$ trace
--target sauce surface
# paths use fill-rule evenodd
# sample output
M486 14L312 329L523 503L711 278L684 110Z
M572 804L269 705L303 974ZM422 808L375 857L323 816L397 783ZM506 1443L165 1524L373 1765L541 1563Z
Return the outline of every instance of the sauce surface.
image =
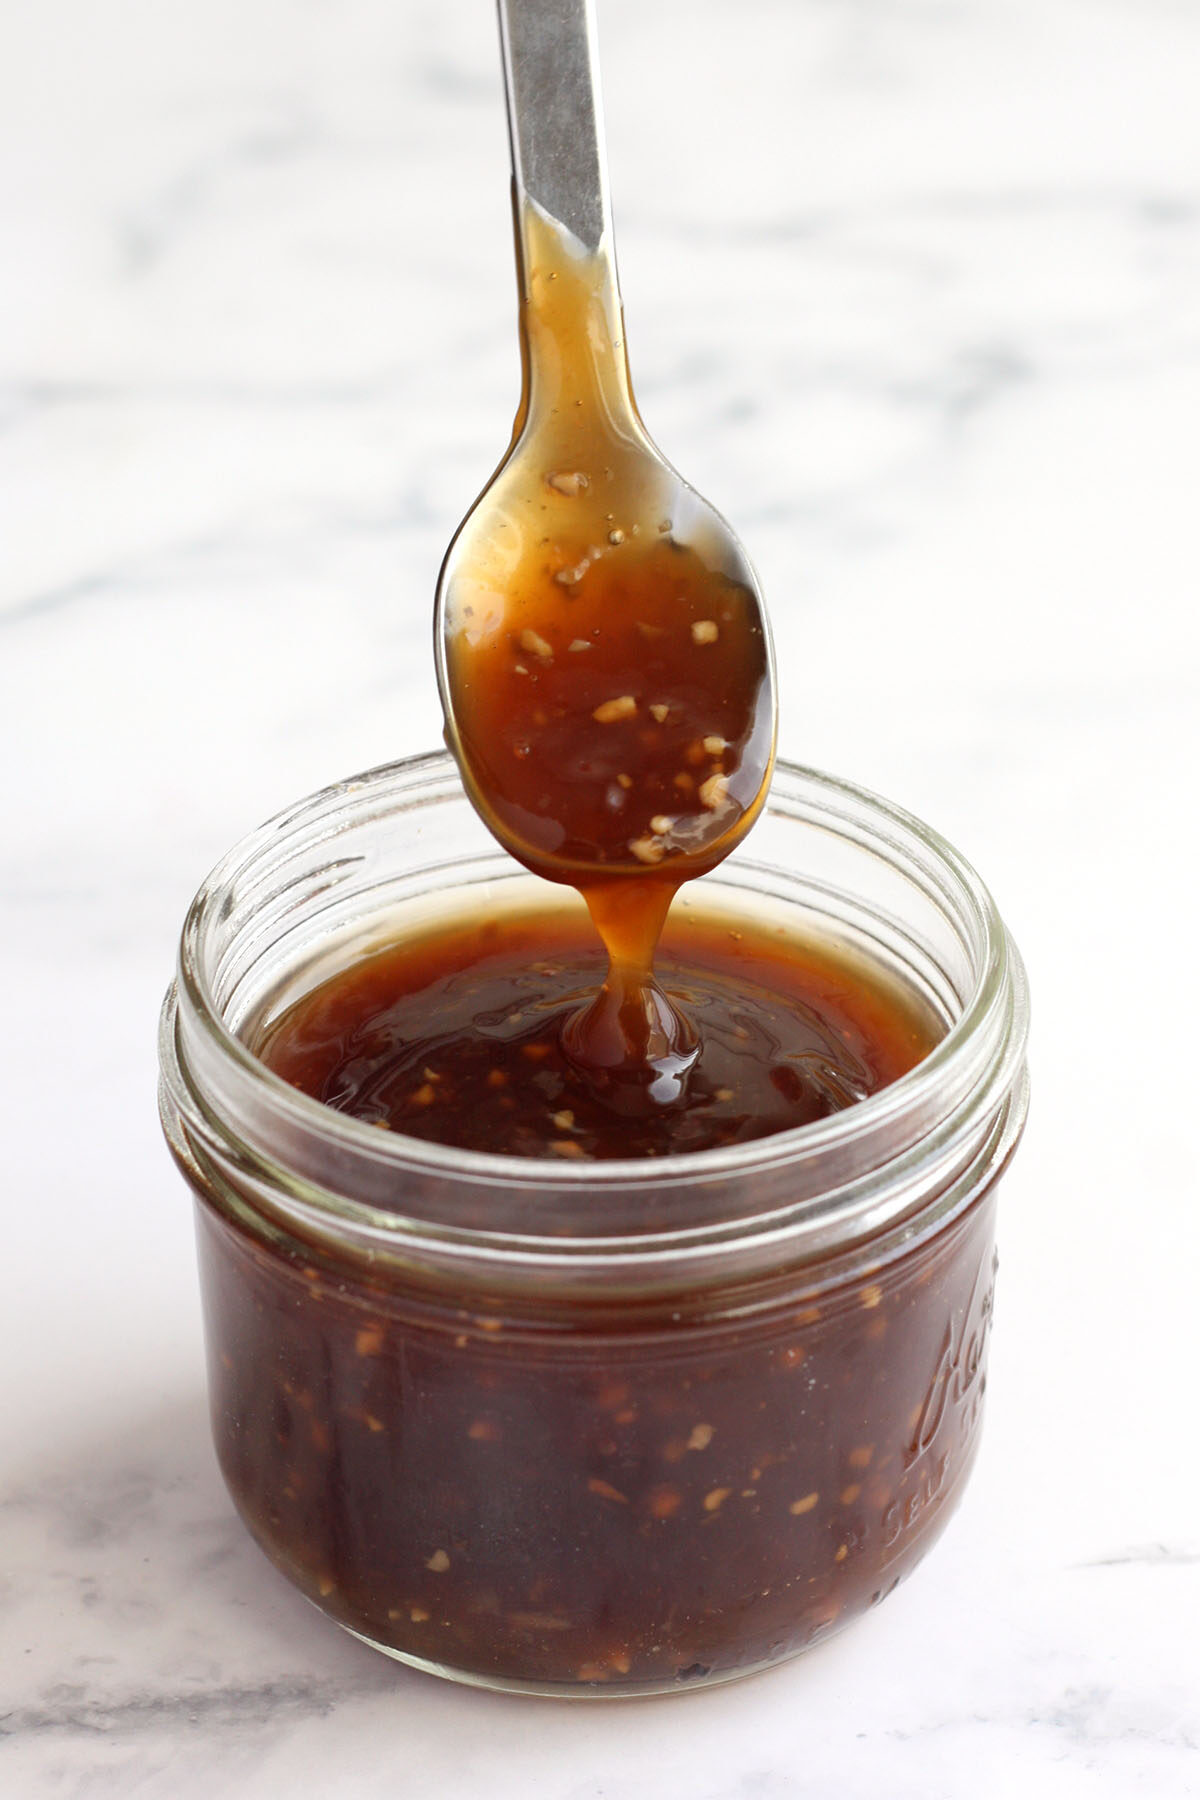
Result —
M315 1098L374 1125L469 1150L576 1161L704 1151L787 1130L840 1110L895 1080L929 1051L940 1031L914 997L824 947L746 923L688 915L669 926L658 960L663 991L698 1027L699 1052L684 1097L672 1106L620 1115L621 1097L578 1069L562 1044L562 1029L594 990L604 960L583 916L559 909L523 913L397 944L333 976L288 1008L256 1050L276 1073Z

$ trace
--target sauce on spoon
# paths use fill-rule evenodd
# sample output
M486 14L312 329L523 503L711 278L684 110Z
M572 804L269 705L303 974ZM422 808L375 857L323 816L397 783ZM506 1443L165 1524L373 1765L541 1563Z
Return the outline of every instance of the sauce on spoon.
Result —
M581 253L554 222L527 205L519 218L525 292L521 312L526 383L511 453L451 546L440 587L439 672L451 742L472 800L495 835L535 873L579 888L609 954L609 971L600 994L565 1027L564 1049L600 1085L617 1111L638 1111L678 1100L696 1052L695 1032L653 978L654 948L677 887L717 864L748 829L764 802L774 752L775 714L769 636L753 573L729 527L662 458L645 433L632 398L613 268L607 255Z

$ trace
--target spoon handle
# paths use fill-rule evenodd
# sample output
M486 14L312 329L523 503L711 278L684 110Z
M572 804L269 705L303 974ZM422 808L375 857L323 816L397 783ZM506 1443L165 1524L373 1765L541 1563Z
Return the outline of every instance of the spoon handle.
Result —
M574 235L586 252L594 254L611 245L610 223L596 31L593 0L498 0L510 140L518 218L530 202Z

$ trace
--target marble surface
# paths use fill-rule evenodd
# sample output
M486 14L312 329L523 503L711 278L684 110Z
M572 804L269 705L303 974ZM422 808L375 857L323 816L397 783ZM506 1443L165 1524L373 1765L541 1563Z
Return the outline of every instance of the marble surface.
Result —
M329 1626L270 1571L232 1516L208 1447L189 1210L155 1124L154 1021L187 900L216 856L259 819L329 779L437 740L427 618L441 547L504 444L517 387L504 131L492 10L483 0L42 1L0 21L0 960L5 1282L0 1430L0 1790L7 1796L438 1796L440 1800L770 1800L1200 1795L1200 1452L1197 1447L1196 855L1200 400L1200 8L1170 0L600 0L613 182L634 370L650 428L750 543L775 612L789 754L871 784L937 823L983 870L1028 958L1035 1000L1034 1111L1002 1204L1002 1262L984 1452L966 1501L934 1556L886 1606L842 1639L770 1677L687 1699L583 1709L467 1693L391 1667Z

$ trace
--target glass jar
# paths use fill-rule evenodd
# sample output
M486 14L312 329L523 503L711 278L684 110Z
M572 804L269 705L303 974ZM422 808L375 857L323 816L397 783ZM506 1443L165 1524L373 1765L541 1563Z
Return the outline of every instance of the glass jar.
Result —
M214 1436L223 1473L243 1519L268 1556L327 1614L376 1648L427 1671L495 1688L574 1696L662 1692L751 1673L805 1649L886 1596L935 1539L962 1490L978 1441L993 1293L995 1186L1019 1139L1027 1106L1024 969L985 888L951 847L915 820L860 788L781 764L763 817L747 843L690 895L690 904L823 937L908 985L940 1017L946 1035L909 1074L860 1104L797 1130L712 1152L648 1162L552 1163L459 1151L374 1129L283 1084L247 1048L289 1002L351 960L460 907L474 917L547 890L497 850L463 795L451 759L435 754L388 766L308 798L246 839L215 870L192 903L161 1025L161 1111L169 1144L195 1194Z

